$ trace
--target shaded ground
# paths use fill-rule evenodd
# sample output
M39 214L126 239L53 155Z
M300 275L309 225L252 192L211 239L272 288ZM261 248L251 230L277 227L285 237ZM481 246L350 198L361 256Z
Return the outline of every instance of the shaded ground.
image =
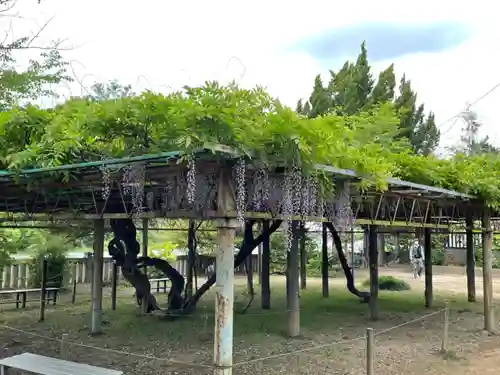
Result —
M235 314L234 351L234 363L279 355L298 350L302 352L237 366L234 374L364 374L364 335L367 327L375 328L376 335L376 374L392 375L403 374L440 374L466 375L488 374L487 369L500 367L499 353L494 351L500 346L500 338L485 336L481 330L483 325L481 304L467 304L462 293L457 293L466 278L460 275L435 275L435 303L433 309L423 309L423 279L414 280L408 269L381 269L381 274L389 273L401 276L412 284L412 292L381 293L382 320L375 323L368 321L367 304L361 304L344 290L345 280L340 276L331 280L330 298L322 299L319 279L308 279L308 290L301 292L301 317L302 337L293 340L286 338L286 311L284 278L273 277L272 310L262 312L258 298L246 315ZM210 366L213 354L213 294L207 294L195 315L172 321L165 321L156 316L141 316L130 289L120 289L117 311L110 311L109 290L105 288L105 334L94 338L88 336L90 306L89 291L81 288L76 305L70 305L69 296L63 296L59 305L49 310L44 323L37 323L37 309L3 311L0 317L0 325L13 327L44 336L36 337L0 326L0 357L28 351L54 356L60 356L61 343L46 338L59 339L66 333L69 341L86 347L65 345L64 351L69 359L124 370L126 375L173 374L212 374L212 369L171 363L167 359ZM445 299L451 302L451 319L449 339L450 351L444 356L438 353L442 337L442 309ZM240 280L236 292L236 312L241 309L247 300L243 292L244 280ZM404 323L433 312L437 312L428 318L400 326ZM360 283L366 277L364 272L357 272L357 278ZM484 353L482 360L473 360L478 352ZM120 353L114 351L137 353L143 356ZM166 297L160 298L160 303L166 303ZM478 293L482 288L478 280Z

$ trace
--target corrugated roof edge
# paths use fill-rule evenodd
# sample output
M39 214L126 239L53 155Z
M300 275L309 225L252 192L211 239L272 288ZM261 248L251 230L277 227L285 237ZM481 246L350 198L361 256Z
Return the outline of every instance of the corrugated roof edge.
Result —
M125 163L129 163L167 159L178 159L186 153L182 151L171 151L157 154L150 154L130 157L111 159L89 162L63 165L55 167L26 169L18 172L13 172L6 170L0 170L0 177L9 177L19 174L23 175L72 170L82 168L98 167L108 165L113 165ZM467 194L441 188L429 186L393 178L388 178L387 181L390 185L394 185L416 189L466 199L476 199L476 197ZM364 178L352 170L348 170L320 164L315 164L315 169L343 176L359 179ZM230 147L223 145L210 145L210 148L202 148L195 151L194 154L213 153L224 153L235 157L241 154Z
M395 185L403 187L411 188L434 193L444 194L455 197L459 197L465 199L476 199L476 197L463 193L451 190L415 183L394 178L387 178L386 181L391 185ZM355 172L355 171L337 168L330 166L317 164L315 167L316 169L321 170L335 174L342 175L348 177L360 179L364 178Z

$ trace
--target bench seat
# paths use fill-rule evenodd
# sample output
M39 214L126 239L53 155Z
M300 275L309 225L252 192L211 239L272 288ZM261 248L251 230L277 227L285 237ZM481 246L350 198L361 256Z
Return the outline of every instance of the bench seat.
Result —
M40 292L41 290L41 288L34 288L30 289L18 289L4 290L0 290L0 294L8 294L25 293ZM48 292L53 291L57 291L61 288L53 287L50 287L46 288L47 293Z
M122 375L123 371L112 370L94 366L48 357L30 353L24 353L22 354L6 358L0 360L1 375L7 375L7 370L10 368L29 372L42 375Z

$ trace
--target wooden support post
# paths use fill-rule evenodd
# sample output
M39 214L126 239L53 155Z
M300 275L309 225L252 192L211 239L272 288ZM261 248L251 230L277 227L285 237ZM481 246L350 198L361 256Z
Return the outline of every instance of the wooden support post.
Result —
M483 281L484 315L484 327L487 332L492 333L495 331L495 327L493 305L492 273L492 234L490 210L485 206L482 223L483 231L482 229L483 261Z
M297 337L300 333L300 314L299 291L299 233L299 223L295 220L291 222L292 230L291 246L288 255L288 259L287 282L288 286L287 293L288 327L288 335L291 337Z
M77 264L76 262L72 264L72 299L71 301L73 305L76 301L77 282Z
M48 260L44 259L41 266L41 278L40 305L39 322L43 322L45 318L46 294L47 282L48 264Z
M92 252L88 252L87 255L85 266L85 272L84 276L85 278L84 283L90 283L92 289L93 281L92 283L93 277L93 269L94 265L93 254Z
M425 280L425 308L432 308L433 294L433 285L432 262L432 251L431 232L431 228L426 227L424 230L424 258Z
M396 256L396 258L399 258L400 256L400 233L399 231L394 234L394 249Z
M185 288L186 298L190 298L193 294L194 274L194 262L196 261L195 252L195 232L196 228L194 219L189 219L189 226L187 234L188 255L187 257L186 280L186 286Z
M246 272L247 276L247 291L248 295L253 295L254 293L253 282L254 278L253 269L253 253L251 253L247 258L245 261Z
M104 219L96 219L94 222L94 242L93 244L94 256L92 288L92 311L91 334L98 334L102 332L102 290L103 268L104 244L104 237L105 233L104 224Z
M145 218L147 219L142 219L142 256L148 256L148 247L149 239L148 241L149 227L149 219ZM146 268L145 271L146 273Z
M261 271L262 275L261 290L261 299L262 309L270 309L271 302L270 279L270 235L265 235L263 239L262 246L262 267ZM264 220L262 223L262 229L263 233L268 233L269 229L269 220Z
M369 225L368 242L368 259L369 263L370 285L370 297L369 301L370 317L373 320L379 320L379 308L378 293L379 289L378 276L378 245L377 230L377 226L373 225Z
M261 285L262 283L262 243L258 245L257 264L258 280L258 284Z
M261 242L258 246L257 259L257 265L256 269L258 277L258 284L261 285L262 283L262 244ZM258 225L258 229L261 230L262 230L262 223L259 223Z
M363 225L363 268L368 268L369 246L369 226L367 225Z
M468 302L475 302L476 300L475 272L475 256L473 234L473 229L474 223L472 214L469 212L466 217L466 264L467 280Z
M148 256L148 244L149 220L147 219L142 219L142 256ZM143 314L147 314L148 304L148 295L145 295L142 300L141 306L141 310ZM146 276L147 276L147 268L148 267L144 266L143 271Z
M329 295L329 286L328 263L328 230L325 224L323 222L322 231L322 261L321 265L322 281L322 296L326 299Z
M300 265L300 289L306 289L307 283L306 278L307 280L307 264L308 258L307 260L306 241L306 236L305 223L301 221L300 228Z
M377 254L378 260L377 258L378 265L384 265L385 263L385 234L383 233L377 233L377 242L378 256Z
M117 294L117 285L118 271L118 267L114 261L112 264L112 275L111 284L112 282L111 289L111 298L112 310L116 310Z
M350 233L351 245L351 271L354 279L355 275L355 262L356 264L355 257L355 240L354 225L352 225Z

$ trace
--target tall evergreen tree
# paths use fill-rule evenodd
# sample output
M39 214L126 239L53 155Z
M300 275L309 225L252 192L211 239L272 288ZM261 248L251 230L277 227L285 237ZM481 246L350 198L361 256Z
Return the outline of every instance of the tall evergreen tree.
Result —
M320 75L316 75L315 81L312 94L309 99L310 109L307 114L312 117L316 117L328 113L332 108L331 96L327 90L324 86Z
M394 100L396 81L394 70L394 64L391 64L388 68L384 70L379 73L378 79L371 93L370 103L375 105L386 102L391 102Z
M300 102L301 112L305 114L304 108L308 102L312 109L307 114L313 117L335 110L340 114L352 115L376 105L391 101L400 118L400 126L397 138L404 138L408 139L415 153L427 155L435 150L439 142L440 134L435 123L435 115L431 112L426 116L424 104L417 105L417 95L412 89L410 80L404 75L400 81L398 92L395 96L396 82L393 63L380 73L376 82L372 76L367 54L366 44L363 42L358 56L355 62L346 61L338 72L330 71L330 80L328 86L324 87L320 76L316 76L313 92L307 103Z
M368 62L366 44L364 41L361 46L361 51L353 67L351 84L354 86L353 89L355 97L354 102L354 113L361 110L367 106L374 86L374 81L371 72L371 68Z

